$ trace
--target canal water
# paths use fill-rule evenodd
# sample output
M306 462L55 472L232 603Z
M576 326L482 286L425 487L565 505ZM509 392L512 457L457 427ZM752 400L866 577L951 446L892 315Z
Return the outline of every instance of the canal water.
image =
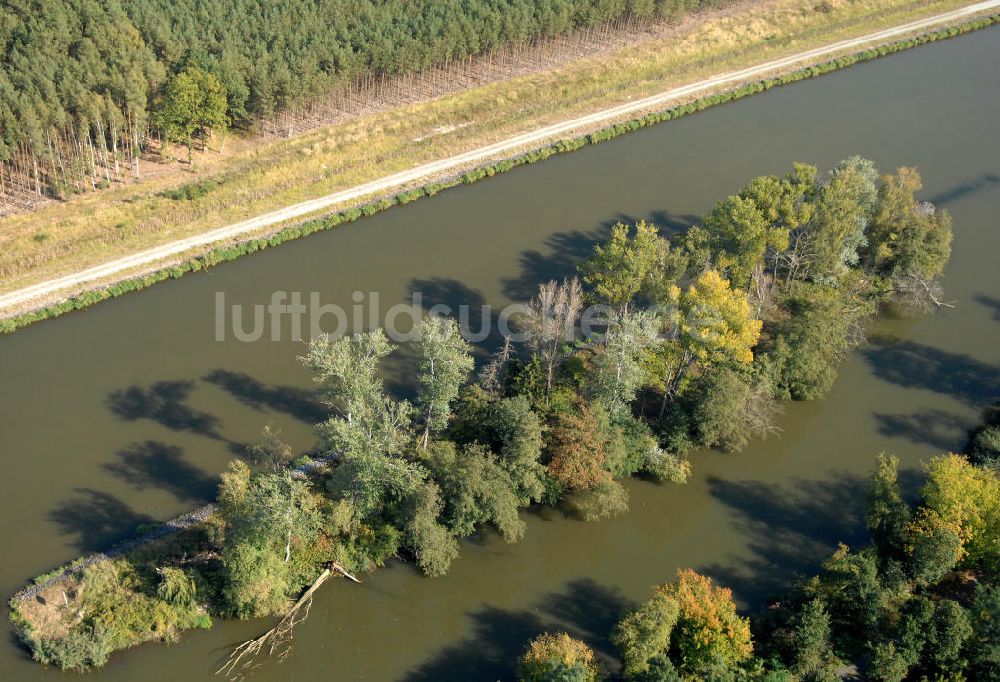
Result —
M527 537L512 547L489 535L466 542L448 577L429 580L407 565L394 564L356 585L337 580L322 589L287 661L257 670L258 680L491 680L512 678L512 663L528 639L542 630L563 629L591 643L603 658L612 653L606 634L622 613L681 567L693 567L732 587L741 604L750 609L794 575L812 570L839 540L860 542L861 485L879 450L899 454L909 486L918 482L920 460L961 445L984 405L1000 396L1000 119L1000 29L993 28L762 94L434 197L0 338L0 547L0 591L10 594L33 575L132 534L139 525L171 516L210 498L224 464L270 422L300 451L314 444L310 424L322 417L307 373L296 359L304 347L297 341L215 341L215 299L223 291L229 304L267 304L273 291L319 292L322 302L351 306L353 292L378 292L381 310L421 292L425 302L506 304L529 296L539 280L567 273L616 220L647 219L680 230L755 174L784 172L796 160L828 168L845 156L863 153L887 171L901 165L918 166L925 179L924 197L953 212L955 251L943 284L954 306L929 317L881 320L870 330L871 344L850 356L830 397L822 402L789 405L780 419L781 434L736 454L695 452L693 480L684 487L630 482L631 512L610 521L586 524L547 510L526 513ZM113 659L94 679L207 680L229 646L266 628L259 622L221 624L169 646L148 645ZM0 650L0 679L54 679L60 674L32 664L5 624ZM410 390L409 364L403 356L389 368L389 384L401 394Z

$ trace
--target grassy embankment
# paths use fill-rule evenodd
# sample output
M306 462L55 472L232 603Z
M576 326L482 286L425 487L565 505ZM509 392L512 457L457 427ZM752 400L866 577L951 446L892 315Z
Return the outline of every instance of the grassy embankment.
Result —
M208 164L182 180L152 179L147 183L113 189L0 221L0 291L9 291L310 198L320 196L601 107L647 95L723 72L969 4L961 1L837 0L816 4L810 0L777 0L693 18L663 37L553 70L350 121L285 141L275 142L232 158L219 168ZM4 332L173 277L376 212L462 182L468 182L641 127L789 82L988 24L986 19L915 38L778 76L585 135L430 184L300 225L273 227L255 238L198 251L119 276L71 299L0 321L0 330ZM449 134L426 135L445 125L456 126Z

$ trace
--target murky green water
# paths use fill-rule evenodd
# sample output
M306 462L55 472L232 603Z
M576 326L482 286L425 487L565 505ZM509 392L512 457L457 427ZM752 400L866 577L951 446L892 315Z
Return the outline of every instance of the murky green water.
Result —
M796 159L828 167L847 154L863 153L887 169L903 164L921 167L928 197L953 212L956 229L954 256L944 284L956 307L929 318L883 321L873 332L874 345L850 357L831 396L823 403L790 405L781 420L782 435L733 456L699 452L694 458L695 476L687 487L631 483L632 511L613 521L584 525L550 510L528 514L527 538L512 548L491 537L464 543L462 556L445 579L423 579L409 566L393 565L356 586L338 581L320 592L309 620L297 633L295 654L282 665L265 664L256 679L487 680L511 678L511 663L529 637L544 629L562 627L608 653L607 631L624 609L683 566L692 566L730 585L744 604L758 604L771 587L812 566L838 540L858 537L859 483L879 450L894 451L911 469L934 452L959 447L982 406L1000 395L1000 226L1000 29L991 29L781 89L527 168L137 294L0 338L0 548L0 591L8 594L33 575L131 533L138 524L178 513L213 495L216 473L269 421L299 448L309 448L318 411L296 342L214 342L214 292L224 290L230 303L266 303L272 290L321 291L324 301L349 306L352 291L379 291L383 309L421 290L426 301L506 303L524 298L541 278L564 273L615 220L649 218L664 226L682 227L755 174L784 171ZM207 680L228 645L263 629L258 623L225 623L170 646L146 646L113 660L95 679ZM58 674L31 663L5 627L0 660L1 679L55 678ZM405 391L405 362L397 365L391 384Z

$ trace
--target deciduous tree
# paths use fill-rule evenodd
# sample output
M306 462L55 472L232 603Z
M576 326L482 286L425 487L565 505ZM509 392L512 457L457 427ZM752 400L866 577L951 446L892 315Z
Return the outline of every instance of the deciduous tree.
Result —
M647 311L622 312L615 318L606 331L603 346L596 355L594 362L596 369L590 387L591 394L613 417L630 415L630 406L639 387L645 383L646 354L658 344L657 333L660 324L655 315Z
M833 659L830 637L831 633L830 617L822 600L815 598L804 604L795 619L795 626L792 638L793 658L793 669L799 675L820 678L831 670Z
M561 284L555 280L540 284L537 296L529 302L522 321L529 335L529 343L534 353L539 357L546 372L546 403L551 392L556 369L560 363L568 354L566 349L576 339L576 327L583 305L582 291L579 278L565 278Z
M441 487L444 499L444 520L453 533L464 537L472 534L483 524L493 524L507 542L515 542L523 536L525 525L518 515L519 501L514 484L506 470L492 453L480 444L465 445L459 452L451 441L434 442L428 455L428 464Z
M773 423L779 408L761 388L752 386L737 372L726 366L718 366L707 370L689 390L693 393L692 426L700 444L707 447L718 447L727 451L741 451L754 438L763 438L779 430Z
M576 411L557 415L548 434L548 449L550 457L547 467L549 475L556 479L564 490L572 492L591 489L611 478L605 467L604 439L598 427L598 420L592 409L586 405L580 405Z
M651 598L637 609L624 617L617 625L612 635L612 640L620 652L623 665L623 671L627 678L648 671L652 660L657 657L666 657L670 651L671 635L679 616L680 608L675 598L658 590Z
M923 493L925 506L938 514L943 522L957 529L967 556L965 560L996 575L1000 572L1000 476L993 470L974 466L962 455L949 454L945 456L932 458L926 466L927 480Z
M680 296L677 318L668 321L669 337L656 350L656 357L651 366L657 374L656 383L663 389L662 415L670 399L677 394L692 367L698 364L704 369L717 364L747 365L753 361L753 349L760 336L762 321L754 319L746 294L730 289L729 283L713 270L708 270L697 277Z
M474 365L469 345L461 336L457 321L435 316L429 316L420 322L417 346L418 360L418 403L424 422L423 445L426 450L432 432L437 433L446 428L451 411L451 403L458 395L460 387L467 379Z
M737 666L751 657L753 650L751 640L749 620L738 615L729 589L715 586L710 578L701 575L690 569L679 570L676 581L660 587L657 592L676 601L679 609L673 637L676 648L678 666L682 672L695 675L709 671L732 671Z
M812 280L824 283L835 283L859 262L859 249L867 244L866 230L869 226L876 203L878 172L871 161L855 156L840 162L830 175L830 179L819 190L812 219L805 230L808 254L808 265L804 271Z
M731 196L716 205L712 212L703 220L703 228L708 234L716 265L720 270L727 273L731 282L739 288L749 288L752 272L762 266L769 241L780 241L780 237L773 233L767 219L751 197Z
M898 557L902 555L907 533L906 527L910 520L910 510L908 505L903 501L898 482L898 457L881 453L877 459L877 465L871 486L866 513L867 525L882 556L891 557Z
M444 575L459 552L458 542L452 533L440 520L445 504L441 498L439 485L432 481L427 481L409 498L405 530L407 543L413 550L417 563L426 575L433 576Z
M322 386L324 401L350 423L356 418L379 411L384 393L383 383L380 372L380 362L395 349L382 330L378 329L370 332L361 332L336 340L321 336L310 341L307 354L300 359L312 370L314 381Z
M623 223L617 223L612 229L611 237L606 243L595 246L593 255L580 266L585 282L591 289L595 302L607 303L623 313L627 313L635 298L648 285L662 259L662 252L666 245L654 225L641 221L635 224L635 235L631 234L631 228Z
M964 555L960 524L946 521L936 511L924 507L919 509L916 515L906 528L906 549L909 557L910 573L917 580L925 584L933 585L937 583L955 568Z
M172 77L165 86L155 117L157 125L167 140L187 146L189 164L192 159L192 147L196 138L204 141L211 131L224 128L228 125L226 90L215 76L197 67L190 66Z
M916 168L898 168L897 174L884 176L880 189L877 206L867 236L866 262L873 271L885 278L888 292L919 307L931 307L944 304L938 280L951 254L952 228L951 218L947 211L939 210L929 202L918 202L913 194L922 188L922 180Z

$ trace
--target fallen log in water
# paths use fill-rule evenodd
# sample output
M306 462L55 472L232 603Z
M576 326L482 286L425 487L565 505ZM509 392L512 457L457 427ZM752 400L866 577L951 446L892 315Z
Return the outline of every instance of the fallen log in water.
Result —
M307 618L315 591L335 572L359 584L362 582L338 564L334 562L320 574L312 584L283 616L277 625L258 637L244 642L234 649L223 666L216 671L216 675L223 674L232 680L242 678L253 667L257 657L267 650L267 655L276 657L279 661L284 660L289 654L294 627Z

